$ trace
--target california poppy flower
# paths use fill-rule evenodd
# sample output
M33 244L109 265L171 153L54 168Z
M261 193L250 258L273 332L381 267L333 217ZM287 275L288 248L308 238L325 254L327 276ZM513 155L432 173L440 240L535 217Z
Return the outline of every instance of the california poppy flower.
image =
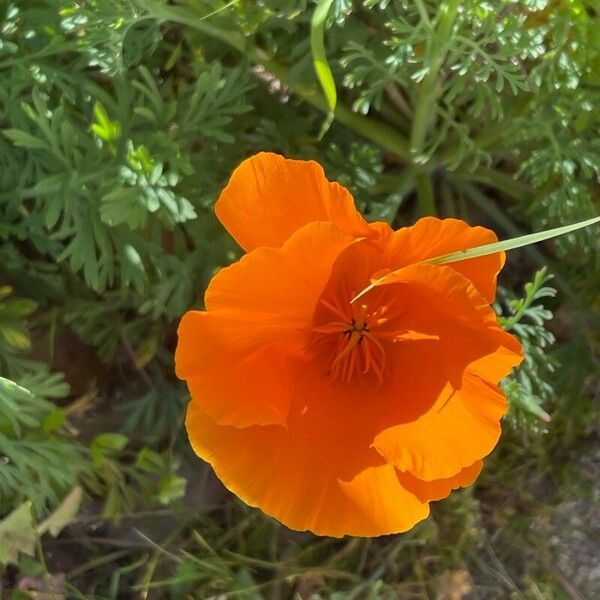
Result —
M497 240L492 231L453 219L423 218L413 226L394 231L385 223L367 223L356 210L350 193L337 183L328 182L321 167L313 161L288 160L275 154L261 153L241 163L215 205L218 218L246 252L240 260L216 273L205 294L205 311L189 311L181 320L176 358L177 375L188 382L191 398L185 423L194 452L209 463L226 486L248 504L260 508L289 527L331 536L373 536L405 531L428 515L430 501L446 497L452 490L472 484L498 440L507 402L497 384L523 359L518 341L499 327L492 309L497 275L505 260L502 253L437 267L422 260ZM350 301L374 280L382 281L357 301ZM380 274L394 270L393 277L381 279Z

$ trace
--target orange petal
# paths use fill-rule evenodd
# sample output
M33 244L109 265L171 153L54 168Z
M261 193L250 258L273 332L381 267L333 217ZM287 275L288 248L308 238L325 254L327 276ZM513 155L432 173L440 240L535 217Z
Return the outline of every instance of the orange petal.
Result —
M385 313L386 323L372 328L373 337L382 336L386 358L382 384L374 390L367 380L353 381L351 385L362 392L373 412L381 417L373 432L375 449L401 470L427 481L449 478L488 454L496 444L500 431L499 422L505 411L505 399L496 386L522 359L521 347L517 340L499 327L495 314L470 281L450 267L420 264L404 268L394 275L394 283L377 287L363 298L370 308L378 305L390 309ZM364 281L365 273L377 265L377 248L370 242L362 241L348 247L335 262L332 276L323 293L337 297L351 297L353 289ZM464 423L477 429L475 433L465 432ZM458 448L457 452L439 446L440 439L451 448ZM360 417L366 423L370 416L366 414ZM445 435L437 436L442 429ZM414 435L405 432L417 431Z
M286 329L275 322L242 313L238 314L224 311L208 312L190 311L183 318L179 327L179 339L176 355L176 370L178 377L187 380L191 394L208 414L219 423L242 427L257 423L285 425L295 378L302 365L301 361L294 358L294 343L288 338Z
M205 297L206 310L238 310L266 315L273 319L293 322L295 326L303 324L311 317L323 288L331 274L332 267L339 254L355 240L342 231L333 223L309 223L294 232L281 248L259 248L245 255L237 262L219 271L210 282Z
M294 232L307 223L329 220L354 237L364 237L374 234L355 208L353 199L348 190L337 183L328 181L321 166L314 161L291 160L272 153L262 152L244 161L234 172L227 186L223 191L215 206L217 217L242 248L248 251L261 246L277 247L282 245Z
M340 486L344 494L355 506L360 516L355 525L348 531L344 530L343 534L370 537L408 531L418 522L426 518L429 513L428 499L421 499L413 490L403 485L396 468L389 464L384 464L377 466L372 466L363 470L350 481L339 481ZM421 502L415 502L416 497Z
M416 478L428 481L452 477L462 469L487 455L494 448L500 434L500 420L506 409L505 398L496 385L522 360L520 345L512 336L500 329L493 312L469 281L446 266L416 265L401 270L397 276L398 294L405 308L400 321L411 334L401 337L389 352L390 380L389 386L398 390L397 403L388 401L383 409L386 424L375 438L374 447L401 471L410 471Z
M429 410L415 420L391 426L377 435L373 444L374 448L401 471L409 472L417 478L429 482L436 480L452 478L464 468L487 456L495 446L501 433L500 420L507 410L505 397L497 387L486 383L474 375L466 374L459 389L447 384Z
M222 482L249 505L258 507L292 529L309 530L320 535L339 536L348 535L373 536L405 531L427 516L429 507L401 486L395 470L369 447L373 423L359 418L370 408L362 396L349 389L336 391L317 369L308 366L300 378L287 428L272 426L259 426L236 428L218 425L200 410L199 404L193 400L189 406L186 424L191 442L197 454L211 463Z
M508 375L513 367L519 364L523 358L521 346L518 340L500 327L495 313L469 280L448 266L438 266L422 264L407 267L396 272L388 278L388 285L398 284L399 289L397 293L402 299L404 307L403 322L407 329L425 335L435 336L440 340L431 351L441 359L447 375L461 374L467 366L483 379L495 384Z
M421 218L414 226L399 229L386 239L385 261L391 268L395 269L448 253L499 241L493 231L479 226L473 228L463 221L455 219L440 219L432 217ZM471 281L482 296L490 303L494 301L496 290L496 278L505 261L505 253L501 252L479 258L455 262L448 265Z
M446 479L440 479L432 481L425 481L418 479L408 472L399 472L398 475L401 485L410 491L422 501L433 501L440 500L447 497L452 491L461 487L467 487L473 484L481 472L483 465L483 460L478 460L473 465L464 468L456 475Z
M260 248L243 257L239 262L221 271L213 278L206 295L207 312L191 311L184 316L179 327L179 341L175 356L177 376L188 381L191 393L203 410L220 423L242 427L257 423L266 424L285 424L297 369L302 364L300 358L311 334L313 313L318 298L329 276L336 257L353 239L329 223L312 223L297 231L281 248Z

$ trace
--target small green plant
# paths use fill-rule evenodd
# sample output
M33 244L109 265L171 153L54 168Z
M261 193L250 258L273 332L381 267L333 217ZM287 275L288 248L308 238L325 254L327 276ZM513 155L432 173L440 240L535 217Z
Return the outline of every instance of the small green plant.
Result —
M552 312L543 305L545 299L555 297L558 291L547 284L553 279L545 267L537 271L533 280L524 286L524 297L516 297L505 289L501 293L506 309L506 314L502 313L499 319L504 329L515 333L523 345L524 361L516 370L502 385L511 405L510 417L516 421L523 421L530 414L547 423L552 419L543 407L551 402L555 393L551 384L553 374L558 366L557 360L548 352L555 341L554 335L546 328L546 322L552 319Z

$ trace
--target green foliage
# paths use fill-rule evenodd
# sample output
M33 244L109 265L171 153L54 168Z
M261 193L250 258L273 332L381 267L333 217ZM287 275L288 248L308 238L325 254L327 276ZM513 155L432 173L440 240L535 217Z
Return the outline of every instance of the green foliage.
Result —
M6 509L17 502L27 499L31 501L38 515L43 515L49 506L57 504L62 493L74 485L79 472L83 465L81 448L59 432L64 420L64 415L51 403L36 397L24 388L7 379L0 379L0 452L3 464L0 474L0 512L5 513Z
M142 499L148 505L168 505L185 494L186 479L176 474L179 464L177 459L169 459L146 447L142 447L135 455L126 453L125 449L129 442L128 437L120 433L108 432L97 435L91 442L90 453L93 468L84 473L82 479L88 489L94 494L105 499L102 516L119 524L123 517L133 512Z
M3 373L16 377L16 382L0 376L0 454L2 465L0 472L0 515L5 514L10 507L26 500L30 501L38 515L42 515L51 506L57 504L62 492L73 486L83 463L80 447L61 433L66 417L65 412L58 408L50 399L62 398L68 394L69 388L60 374L50 373L46 364L25 360L18 354L32 347L24 318L35 310L37 304L27 299L7 297L11 288L3 287L4 300L0 307L0 313L4 322L2 331L8 331L9 335L4 335L5 343L0 345L0 363Z
M25 555L34 556L34 549L39 540L40 536L47 532L56 537L66 525L72 521L79 509L82 496L82 489L76 485L51 515L35 527L33 520L31 501L26 501L18 506L4 518L0 520L0 565L18 564L20 556Z
M594 217L598 210L600 79L600 18L597 4L588 0L443 0L294 1L156 0L10 0L0 3L0 547L0 563L18 563L1 574L0 591L34 582L41 597L54 573L65 573L68 597L125 597L354 598L441 597L455 576L467 574L476 594L493 597L559 598L574 592L552 568L553 550L536 524L547 521L552 502L582 500L588 489L576 482L580 444L593 443L599 415L592 398L597 385L600 262L597 227L572 233L526 255L522 266L506 268L497 308L501 324L522 341L526 360L503 384L510 401L507 433L475 490L466 490L435 506L431 518L407 534L376 540L319 540L308 534L294 534L228 497L185 443L183 421L188 391L174 376L172 355L178 318L189 308L201 306L204 289L215 271L240 253L213 216L212 204L239 160L261 149L320 161L330 177L350 187L365 217L403 227L426 212L486 224L509 237ZM546 268L538 271L520 296L515 290L535 271L530 257L555 272L556 298ZM312 62L315 56L326 74L327 97L323 94ZM324 132L323 119L335 105L333 120Z
M27 501L13 510L10 514L0 521L0 564L17 563L19 555L21 553L33 555L34 548L37 537L32 521L31 512L31 506Z
M514 332L523 345L524 361L502 385L511 405L510 417L516 422L527 421L527 416L533 416L550 423L550 415L544 410L543 405L551 401L556 393L549 381L558 366L557 360L548 352L555 340L554 335L544 326L553 316L552 312L543 306L544 299L556 297L557 290L547 285L552 278L547 272L546 268L542 268L535 275L533 281L525 284L525 296L519 299L504 289L502 294L508 313L499 317L500 322L506 331Z

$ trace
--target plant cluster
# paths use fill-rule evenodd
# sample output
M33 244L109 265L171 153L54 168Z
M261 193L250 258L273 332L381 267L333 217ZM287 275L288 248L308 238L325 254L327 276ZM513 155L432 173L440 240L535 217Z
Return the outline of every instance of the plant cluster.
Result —
M438 586L467 574L466 585L481 596L562 597L563 584L548 566L548 552L514 562L509 541L494 549L494 528L529 536L494 508L486 482L441 505L430 520L409 534L379 541L325 540L287 532L226 496L188 449L182 425L188 391L174 376L172 356L178 318L191 306L201 306L205 286L216 270L234 260L240 252L215 219L211 207L235 165L260 149L320 161L328 174L350 188L367 218L403 227L425 213L458 217L494 228L502 238L580 220L598 213L600 69L600 8L595 0L372 0L331 2L321 34L338 101L328 130L323 125L330 107L315 75L310 41L312 12L324 2L221 0L6 0L0 3L0 588L19 598L53 589L69 597L123 598L134 592L176 598L235 594L239 597L363 598L430 597ZM596 436L597 409L590 400L598 389L600 266L597 226L523 253L506 268L498 309L501 324L523 341L527 361L503 384L511 404L502 459L506 465L531 465L524 449L535 446L540 470ZM523 487L501 505L526 512L527 491ZM489 482L512 485L499 460L491 464ZM74 555L59 560L65 543ZM552 358L555 335L560 360Z

